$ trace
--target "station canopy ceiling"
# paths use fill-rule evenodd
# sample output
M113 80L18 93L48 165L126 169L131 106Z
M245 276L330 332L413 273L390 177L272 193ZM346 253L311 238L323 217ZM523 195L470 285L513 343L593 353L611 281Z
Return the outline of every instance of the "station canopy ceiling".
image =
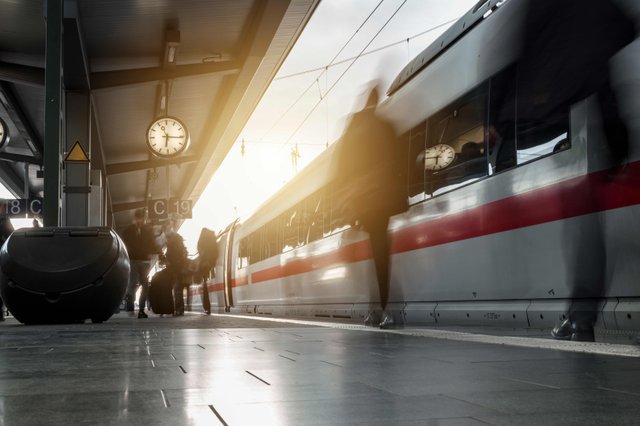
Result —
M107 223L119 229L130 222L133 210L147 205L149 199L168 198L197 200L237 137L313 12L319 0L66 0L64 4L63 33L63 91L89 93L91 109L90 148L91 170L99 170L106 190ZM46 0L0 0L0 116L8 125L11 138L0 154L0 178L17 197L43 196L42 162L45 139L45 106ZM162 160L149 153L145 140L147 130L154 118L165 114L180 118L189 129L191 142L187 151L179 157Z

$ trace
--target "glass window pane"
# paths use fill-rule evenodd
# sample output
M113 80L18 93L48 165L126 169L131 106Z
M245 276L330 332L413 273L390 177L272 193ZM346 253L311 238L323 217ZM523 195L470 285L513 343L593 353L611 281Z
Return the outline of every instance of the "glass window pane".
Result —
M486 126L486 94L484 89L479 89L468 96L429 119L429 125L427 132L426 148L423 153L422 158L425 174L425 187L427 195L436 195L466 184L488 175L487 156L485 142Z
M425 179L424 156L424 151L426 147L427 125L426 120L421 123L410 130L408 134L409 144L408 173L409 199L410 205L424 200L425 196Z

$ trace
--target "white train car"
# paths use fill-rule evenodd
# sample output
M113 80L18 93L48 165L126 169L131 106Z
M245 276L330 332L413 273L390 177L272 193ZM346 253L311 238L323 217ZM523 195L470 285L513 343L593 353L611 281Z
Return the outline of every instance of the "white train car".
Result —
M614 86L627 92L621 109L630 133L629 153L623 169L615 165L604 135L599 105L595 95L554 104L554 113L537 122L516 123L511 150L498 145L510 143L507 136L496 138L500 110L521 100L513 89L521 71L516 65L525 14L520 0L490 0L480 3L406 67L393 84L380 109L399 129L398 149L404 153L409 210L390 219L391 275L389 306L397 321L413 324L467 324L548 328L581 304L598 304L600 328L616 330L640 330L640 107L632 102L640 97L640 85L634 76L640 68L638 42L632 43L612 59ZM221 255L210 291L212 302L221 310L267 314L362 319L380 300L366 231L350 227L331 204L331 147L243 223L230 226L221 237ZM456 152L451 164L430 164L428 154L435 145L446 145Z

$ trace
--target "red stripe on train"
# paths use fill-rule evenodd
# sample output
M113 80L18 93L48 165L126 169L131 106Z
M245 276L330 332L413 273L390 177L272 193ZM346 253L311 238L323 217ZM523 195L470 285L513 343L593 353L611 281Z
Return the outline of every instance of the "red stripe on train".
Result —
M231 287L235 287L244 286L248 285L248 277L246 276L241 277L233 278L231 281Z
M608 210L640 204L640 161L626 166L623 171L616 173L609 170L571 179L483 205L396 231L392 236L391 253L400 253L497 233ZM264 269L252 273L252 284L309 272L334 265L362 261L370 258L369 239L338 248L334 252L302 259L297 259L288 263ZM246 277L231 281L234 287L248 284Z
M297 259L288 263L268 268L258 271L252 273L252 283L256 283L308 272L315 270L322 269L333 265L345 263L352 263L368 259L371 255L369 241L363 240L340 248L333 252L301 259Z
M224 284L222 283L216 283L214 284L208 284L207 286L208 292L224 291ZM196 295L202 295L203 293L203 289L204 288L200 287L199 288L191 290L191 294Z
M403 229L394 233L391 248L391 253L400 253L516 229L569 218L633 205L640 204L640 163L636 162L627 166L623 172L604 171L571 179L528 192L500 200Z

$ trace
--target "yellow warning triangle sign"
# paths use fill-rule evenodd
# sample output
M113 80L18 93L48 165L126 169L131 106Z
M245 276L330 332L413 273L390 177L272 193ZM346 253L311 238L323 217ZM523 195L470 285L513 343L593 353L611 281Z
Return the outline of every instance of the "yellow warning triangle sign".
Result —
M72 148L68 153L64 161L86 162L90 161L86 153L79 142L80 141L76 141Z

